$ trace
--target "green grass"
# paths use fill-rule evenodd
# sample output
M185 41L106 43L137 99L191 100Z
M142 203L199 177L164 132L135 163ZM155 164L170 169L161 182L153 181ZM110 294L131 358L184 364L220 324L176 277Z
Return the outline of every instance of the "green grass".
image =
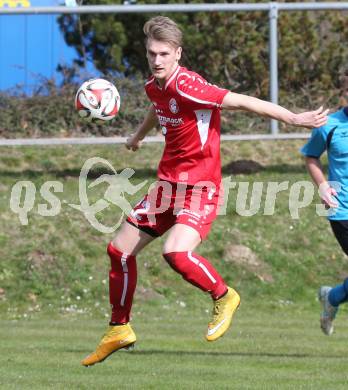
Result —
M36 314L24 319L1 320L0 389L120 389L297 389L346 389L348 379L346 349L348 338L347 327L343 317L339 316L336 322L337 332L331 337L323 336L318 325L318 310L309 311L293 306L286 306L275 309L266 306L263 310L253 302L245 301L236 315L233 326L224 338L214 343L207 343L203 337L209 316L202 307L198 309L189 305L184 308L176 304L164 305L135 305L133 325L138 338L134 352L120 351L102 363L89 368L80 367L80 360L93 349L105 329L103 320L84 314Z
M101 234L91 226L81 213L68 207L66 203L78 203L78 179L82 165L88 158L98 156L107 159L118 172L127 167L135 169L134 185L148 179L148 184L155 180L157 163L161 155L162 145L144 145L143 149L136 153L127 152L123 146L56 147L40 148L29 147L17 148L2 148L0 158L0 210L1 214L0 237L0 311L5 311L10 307L40 307L49 301L58 307L62 301L67 306L85 302L106 301L107 297L106 285L108 264L105 247L115 234ZM227 215L219 216L212 229L209 239L200 246L199 252L211 260L227 281L238 289L247 298L257 296L259 300L286 301L311 305L313 293L320 284L337 282L342 279L345 259L331 232L327 221L315 214L315 203L320 203L317 197L310 206L299 211L299 219L292 219L289 210L289 190L282 192L277 198L274 216L264 216L265 186L260 210L252 217L243 217L236 212L237 190L231 190L228 203ZM246 181L251 185L255 182L289 182L290 186L295 182L309 179L298 151L302 143L297 141L281 141L277 142L227 142L222 144L223 176L229 176L229 164L233 161L244 159L252 160L262 165L263 169L253 174L239 174L231 178L239 184ZM161 255L163 239L158 239L138 256L140 287L175 301L183 294L188 302L194 301L192 293L187 291L186 285L164 262ZM9 206L12 187L19 180L33 181L37 189L34 207L28 214L28 225L22 226L17 215L11 211ZM230 244L246 245L266 264L273 278L272 284L262 281L258 274L246 268L228 262L226 252ZM61 212L55 217L41 217L38 212L38 205L45 202L40 193L41 185L49 180L62 182L64 191L55 195L61 200ZM103 223L112 226L120 216L120 210L114 205L99 215ZM106 186L101 184L91 194L91 202L102 198ZM146 188L139 193L128 198L132 204L139 200ZM97 167L93 173L97 177L106 167Z
M89 369L80 368L79 361L96 346L109 316L107 284L109 262L104 249L114 234L99 234L78 211L68 208L65 202L78 204L78 179L82 165L88 158L98 156L109 160L118 172L127 167L135 169L133 184L155 180L157 163L161 155L162 145L145 145L139 153L126 152L123 146L95 147L2 148L0 156L0 335L0 389L88 389L92 388L169 389L345 389L347 381L345 310L341 309L336 325L338 331L331 339L322 335L318 326L318 304L315 297L318 286L322 284L335 284L343 278L346 261L325 219L315 215L316 197L311 205L299 211L299 219L292 219L289 210L289 190L281 193L277 199L274 216L264 216L265 192L264 187L260 211L250 217L242 217L236 211L237 190L231 190L226 216L220 216L214 224L209 239L200 246L199 252L213 263L228 283L238 289L242 297L242 305L237 315L233 329L219 342L208 344L203 338L210 311L209 300L172 271L162 259L161 252L164 238L157 240L138 256L139 277L134 310L134 325L139 341L134 353L120 352L104 363ZM263 167L254 174L239 174L231 178L237 182L276 182L309 180L298 150L302 143L297 141L257 142L222 143L223 176L229 176L230 163L237 160L253 160ZM9 209L12 186L20 180L32 181L37 189L34 206L28 215L28 225L22 226L17 215ZM265 265L273 278L272 282L263 281L258 273L246 267L229 262L228 249L233 244L248 246ZM37 208L40 203L45 203L39 192L41 185L49 180L59 180L64 186L64 193L56 193L62 204L61 212L56 217L41 217ZM111 207L99 216L104 224L112 225L121 216L117 207ZM107 188L99 186L91 195L91 201L97 201ZM145 190L128 198L133 205ZM102 167L92 171L95 178L104 171Z

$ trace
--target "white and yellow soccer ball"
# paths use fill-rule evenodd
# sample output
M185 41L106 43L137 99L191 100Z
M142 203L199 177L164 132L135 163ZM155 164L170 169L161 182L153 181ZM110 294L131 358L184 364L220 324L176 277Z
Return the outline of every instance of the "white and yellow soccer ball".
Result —
M93 120L108 121L114 118L118 114L120 106L120 96L118 91L114 84L102 78L96 78L85 81L79 88L75 97L75 106L80 116L89 120Z

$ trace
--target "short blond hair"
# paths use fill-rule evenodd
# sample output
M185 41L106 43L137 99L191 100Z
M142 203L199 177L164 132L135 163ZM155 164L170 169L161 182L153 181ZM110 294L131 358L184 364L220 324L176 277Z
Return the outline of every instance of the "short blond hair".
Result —
M177 48L182 46L182 32L176 23L171 19L167 17L161 16L157 16L148 20L145 24L143 30L146 37L144 42L147 43L148 39L152 39L167 43L177 49Z

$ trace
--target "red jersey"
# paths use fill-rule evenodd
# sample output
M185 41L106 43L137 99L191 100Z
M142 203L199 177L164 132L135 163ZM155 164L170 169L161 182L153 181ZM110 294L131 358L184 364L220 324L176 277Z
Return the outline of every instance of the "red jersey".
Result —
M147 95L153 104L165 139L165 148L158 169L158 175L160 179L176 183L185 182L190 185L194 185L200 181L209 181L218 186L221 182L220 137L220 112L223 99L229 90L219 88L209 83L198 74L179 66L161 89L155 78L151 77L146 83L145 88Z

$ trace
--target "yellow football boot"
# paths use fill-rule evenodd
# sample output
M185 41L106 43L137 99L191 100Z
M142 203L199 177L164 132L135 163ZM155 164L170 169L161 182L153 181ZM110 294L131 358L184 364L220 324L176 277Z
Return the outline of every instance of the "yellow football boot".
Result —
M84 359L82 360L81 364L85 366L90 366L96 363L100 363L113 353L120 349L124 348L128 349L128 348L132 347L136 340L136 336L129 323L128 324L115 326L110 326L108 330L103 337L100 343L97 347L95 352L93 352Z
M227 293L222 297L214 302L213 315L213 320L208 325L208 330L206 336L207 341L215 341L225 333L229 327L231 323L233 315L236 310L240 304L240 297L238 293L232 288L228 287Z

